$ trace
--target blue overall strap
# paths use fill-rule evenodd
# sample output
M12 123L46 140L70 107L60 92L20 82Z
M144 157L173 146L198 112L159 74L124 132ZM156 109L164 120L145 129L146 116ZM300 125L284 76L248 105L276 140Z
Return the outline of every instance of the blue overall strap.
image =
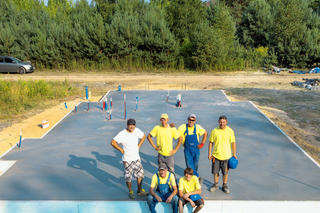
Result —
M185 134L186 132L188 137L189 136L188 131L188 124L186 124L186 129Z
M158 187L160 184L159 173L156 173L158 181Z
M171 173L169 171L169 175L167 181L168 186L169 185L170 177Z
M186 124L186 129L185 134L186 132L188 137L189 136L188 131L188 124ZM194 124L194 130L193 134L196 135L196 124Z

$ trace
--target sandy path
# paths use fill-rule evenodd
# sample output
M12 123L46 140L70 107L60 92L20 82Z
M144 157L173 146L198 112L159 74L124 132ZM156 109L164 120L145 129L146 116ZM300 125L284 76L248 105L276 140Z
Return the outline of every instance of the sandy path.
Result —
M56 124L66 115L72 110L73 110L75 105L82 101L84 100L79 98L73 101L66 102L68 109L65 106L65 102L61 103L56 106L44 111L41 113L33 116L25 120L21 123L16 123L0 132L0 157L7 151L13 147L19 142L20 138L20 129L22 132L22 138L40 138L47 132ZM44 129L42 127L42 121L44 120L49 121L49 127ZM99 101L100 97L92 97L90 101Z

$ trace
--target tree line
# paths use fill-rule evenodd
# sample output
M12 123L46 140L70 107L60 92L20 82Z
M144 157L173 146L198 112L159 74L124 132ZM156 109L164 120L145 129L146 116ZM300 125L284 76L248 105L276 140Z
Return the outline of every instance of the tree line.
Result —
M320 35L319 0L217 0L205 2L198 0L94 0L90 4L85 0L49 0L46 6L43 0L0 0L0 54L13 56L25 60L30 60L38 68L67 69L159 69L222 70L240 70L274 65L278 66L303 67L311 66L318 62L320 57Z

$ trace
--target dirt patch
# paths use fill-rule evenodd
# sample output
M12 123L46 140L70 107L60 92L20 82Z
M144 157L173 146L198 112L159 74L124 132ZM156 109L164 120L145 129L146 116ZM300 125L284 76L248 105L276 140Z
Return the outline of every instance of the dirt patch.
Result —
M22 76L18 75L0 75L1 79L17 80L21 79L28 80L64 80L66 79L76 87L84 89L86 85L98 101L108 90L117 90L120 82L122 90L170 90L193 89L210 90L223 89L232 101L251 101L290 137L303 149L320 164L320 91L311 91L290 85L295 81L301 81L304 76L296 74L280 73L282 74L270 75L256 71L251 72L215 73L216 74L206 73L201 74L189 72L179 73L133 73L129 74L92 72L88 73L47 72L35 73ZM21 122L13 120L0 123L0 127L12 126L4 129L0 132L0 156L13 145L18 142L20 129L23 129L23 137L40 137L48 130L43 130L38 126L44 118L49 120L51 126L69 112L69 110L64 109L64 102L50 109L30 115L26 115L26 119ZM319 74L310 74L309 78L320 78ZM68 105L74 105L74 101L69 101ZM55 120L49 116L54 114ZM85 99L81 98L76 100L78 101ZM55 115L54 112L60 112Z

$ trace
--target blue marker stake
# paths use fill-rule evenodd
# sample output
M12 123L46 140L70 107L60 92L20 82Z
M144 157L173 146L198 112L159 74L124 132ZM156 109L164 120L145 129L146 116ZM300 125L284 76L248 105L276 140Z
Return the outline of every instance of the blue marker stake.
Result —
M105 104L105 109L107 112L108 108L108 102L106 97Z
M88 87L86 85L86 99L88 99Z
M22 130L20 130L20 137L19 144L19 148L21 148L22 134Z
M137 96L136 99L136 112L138 108L138 102L139 100Z

